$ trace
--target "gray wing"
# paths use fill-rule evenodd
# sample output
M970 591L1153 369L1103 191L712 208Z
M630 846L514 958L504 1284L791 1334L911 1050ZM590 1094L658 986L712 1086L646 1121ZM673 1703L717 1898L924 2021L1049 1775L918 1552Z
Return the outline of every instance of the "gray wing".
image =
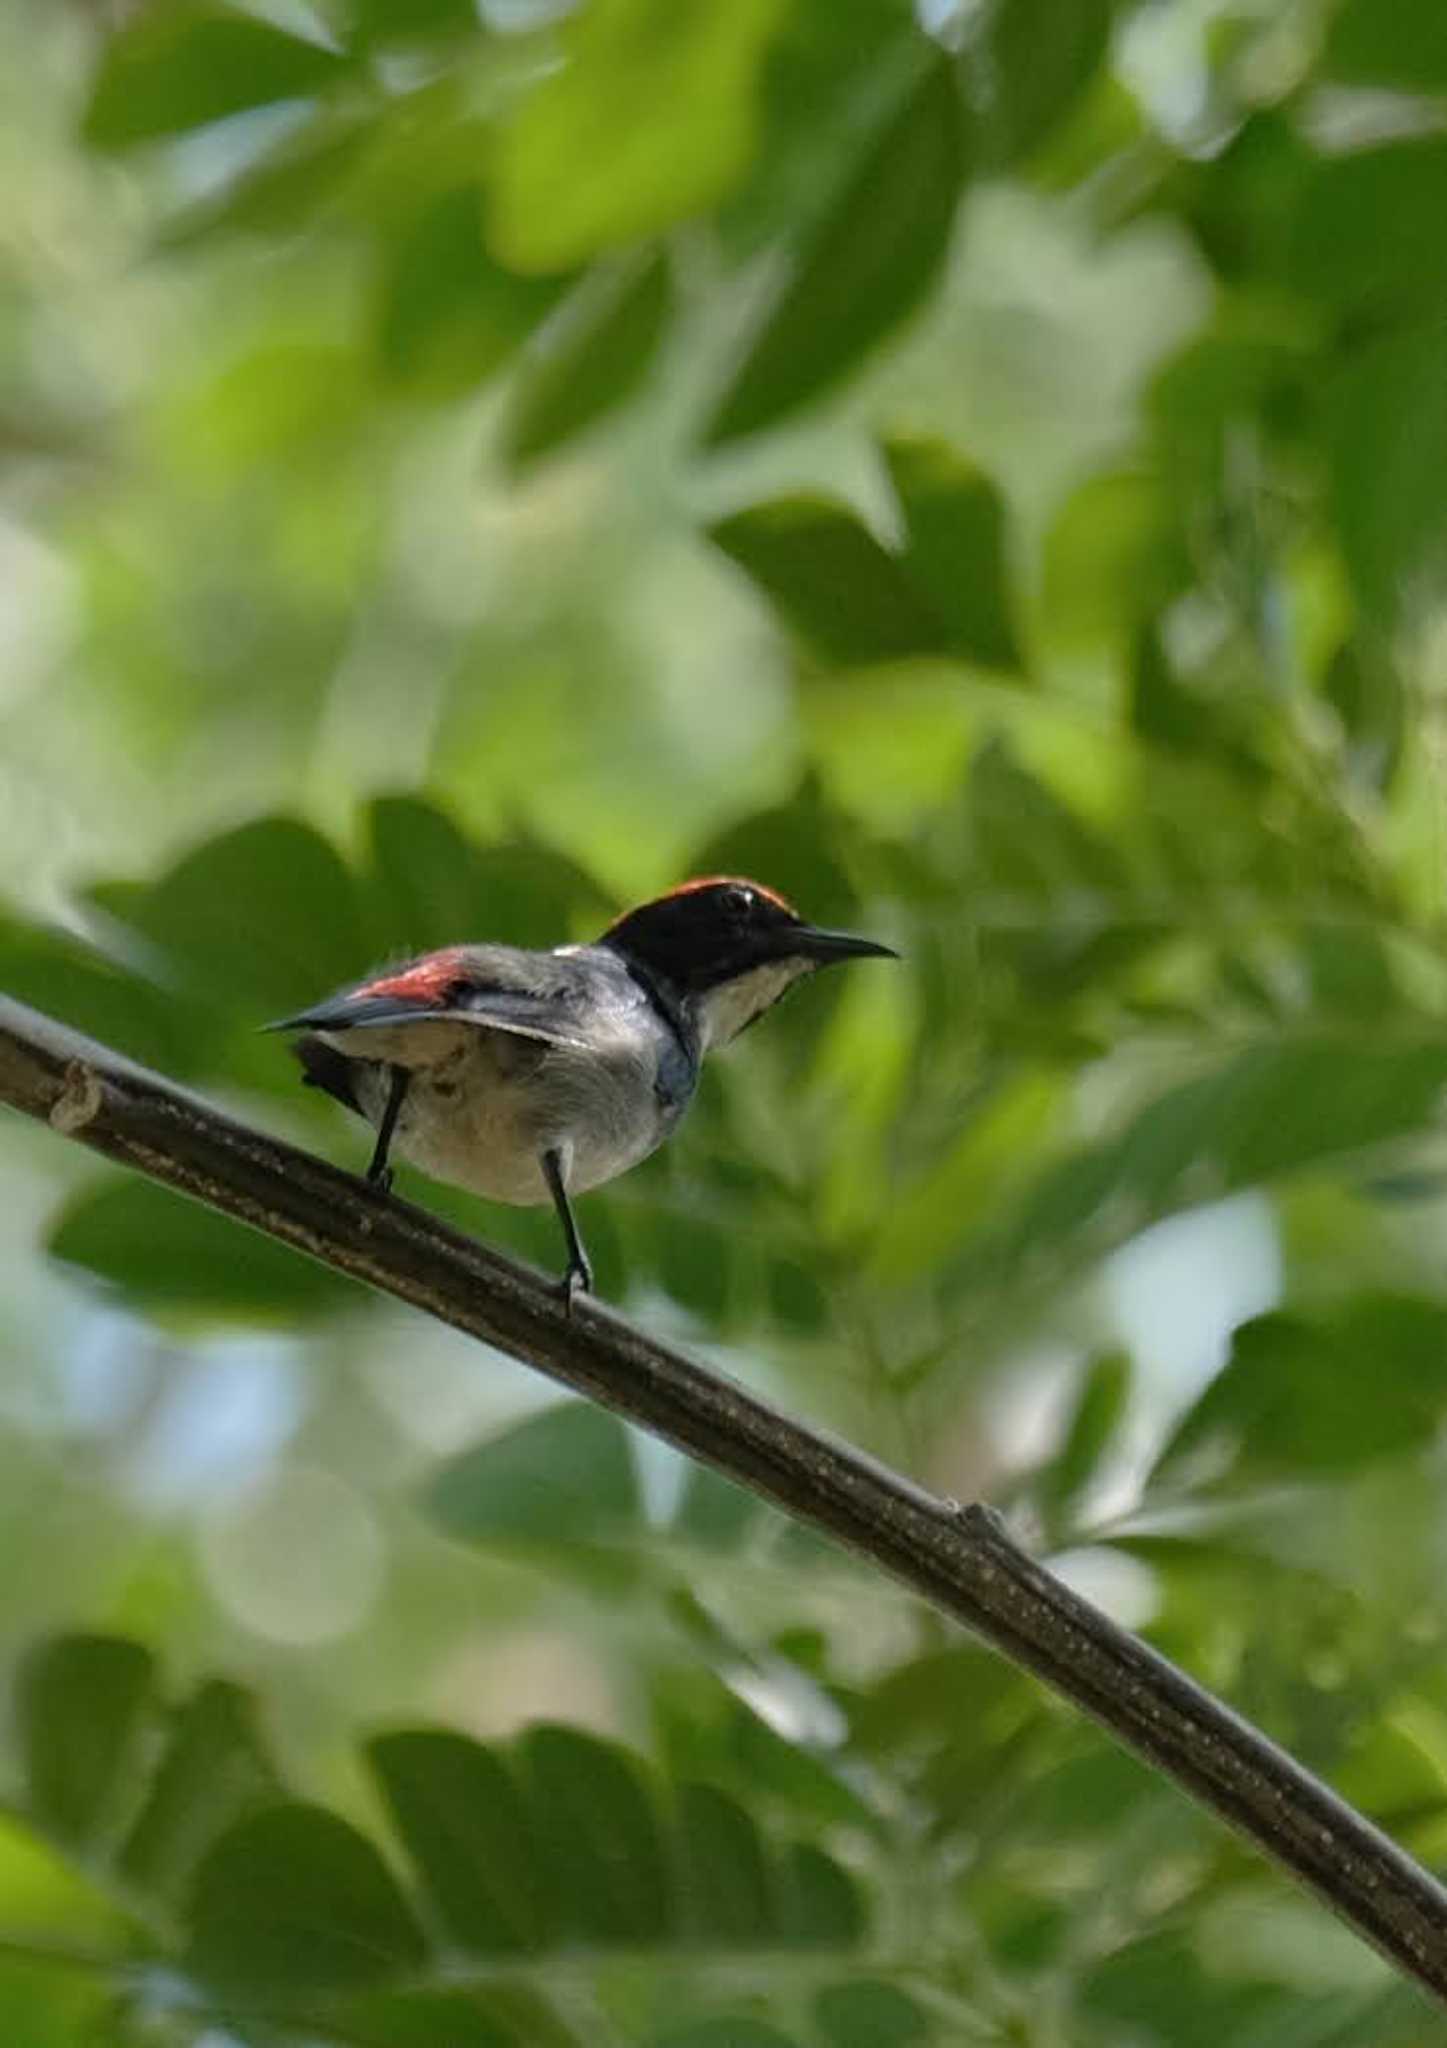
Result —
M302 1012L268 1025L265 1029L335 1033L438 1020L469 1023L545 1043L588 1051L590 1042L580 1027L585 990L576 971L570 972L563 957L500 946L454 948L421 957L393 971L350 986Z

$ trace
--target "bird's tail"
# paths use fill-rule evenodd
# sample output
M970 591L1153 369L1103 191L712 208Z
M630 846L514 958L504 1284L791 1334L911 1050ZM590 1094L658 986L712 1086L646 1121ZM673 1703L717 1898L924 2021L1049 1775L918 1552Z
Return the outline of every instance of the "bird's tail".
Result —
M350 1109L363 1113L352 1084L352 1061L322 1039L310 1033L296 1041L292 1049L302 1067L304 1083L321 1089Z

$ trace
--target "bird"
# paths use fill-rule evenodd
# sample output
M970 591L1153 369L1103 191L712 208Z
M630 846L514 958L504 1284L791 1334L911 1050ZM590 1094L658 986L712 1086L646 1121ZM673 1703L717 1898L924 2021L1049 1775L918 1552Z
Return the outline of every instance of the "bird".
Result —
M873 939L807 923L783 895L743 876L712 875L689 880L619 916L594 942L538 950L491 942L456 944L406 960L263 1028L303 1034L292 1044L306 1084L321 1089L374 1126L377 1135L365 1178L383 1191L391 1189L393 1154L433 1177L497 1202L555 1207L568 1257L558 1287L569 1314L577 1294L593 1292L593 1274L571 1200L636 1166L674 1131L696 1092L704 1055L736 1039L801 979L830 964L870 956L899 957L894 948Z

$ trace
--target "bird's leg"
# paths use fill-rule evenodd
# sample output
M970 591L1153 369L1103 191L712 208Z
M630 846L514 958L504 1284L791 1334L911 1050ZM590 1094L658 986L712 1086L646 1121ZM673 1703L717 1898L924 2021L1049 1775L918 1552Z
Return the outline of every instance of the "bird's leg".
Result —
M542 1153L542 1166L567 1243L569 1262L558 1286L569 1314L576 1293L593 1291L593 1275L565 1187L561 1156L555 1147Z
M392 1186L393 1173L387 1161L394 1130L410 1080L409 1070L400 1066L392 1066L389 1092L378 1129L377 1140L365 1174L368 1181L385 1192Z

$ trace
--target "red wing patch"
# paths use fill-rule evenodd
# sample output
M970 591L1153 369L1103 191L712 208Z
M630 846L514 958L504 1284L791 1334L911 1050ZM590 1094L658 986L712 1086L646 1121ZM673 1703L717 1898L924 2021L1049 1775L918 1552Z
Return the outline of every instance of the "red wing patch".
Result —
M453 947L432 953L410 963L398 970L358 987L351 992L354 999L388 996L425 1003L439 1001L458 980L463 956L463 948Z
M794 905L780 893L750 878L731 875L712 875L688 880L665 892L666 897L674 898L730 884L750 890L792 916L797 916Z

